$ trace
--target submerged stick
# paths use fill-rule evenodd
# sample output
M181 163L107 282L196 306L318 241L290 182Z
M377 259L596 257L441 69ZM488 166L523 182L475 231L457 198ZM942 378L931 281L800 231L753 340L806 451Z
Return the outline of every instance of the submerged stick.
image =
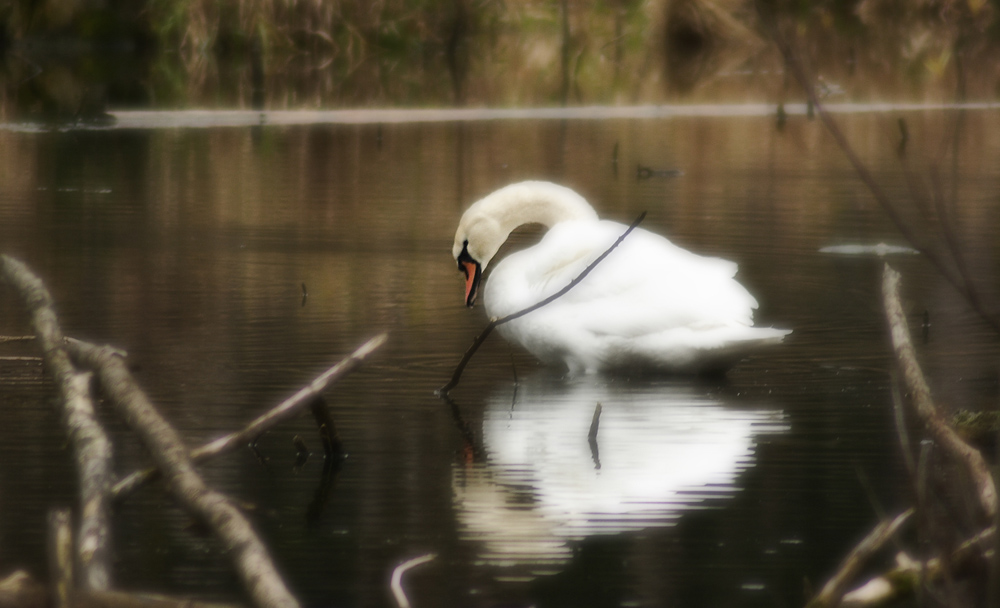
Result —
M343 446L341 442L329 407L322 395L316 395L313 399L309 401L309 408L317 425L324 451L324 456L329 459L343 455Z
M884 266L882 287L885 311L898 364L914 410L932 438L949 456L964 465L976 488L978 502L983 514L991 520L997 513L997 491L990 471L980 452L966 444L938 413L922 371L917 360L899 295L900 275L887 264Z
M415 567L435 559L436 554L430 553L409 560L398 565L393 571L391 578L390 587L399 608L411 608L411 605L402 586L402 575L407 571Z
M121 415L137 434L158 467L164 473L171 496L187 511L206 523L211 528L223 547L228 551L253 603L260 608L298 608L299 604L289 591L275 567L268 551L247 519L228 497L209 487L195 470L187 449L178 433L160 414L135 382L120 356L110 349L75 342L78 355L96 369L105 394Z
M494 328L526 315L548 304L564 295L577 285L625 239L645 218L647 212L642 212L612 245L599 256L566 286L554 294L530 306L499 319L493 319L475 339L456 368L449 382L435 392L440 396L444 396L458 384L466 366Z
M354 370L387 341L387 334L383 333L371 339L360 347L316 378L308 385L278 405L254 420L241 430L226 435L192 450L189 455L193 462L202 462L253 440L276 425L297 415L333 383ZM156 478L159 474L157 469L151 468L132 473L115 485L112 491L116 499L129 495L137 489ZM91 364L96 363L90 350L82 348L75 351Z
M112 475L112 447L107 435L96 418L89 388L90 374L79 372L72 364L64 346L63 334L59 325L51 296L41 279L20 261L3 254L0 258L0 276L16 290L28 309L47 369L52 376L60 393L61 415L72 448L79 482L80 504L80 522L76 543L76 558L82 586L89 589L107 589L110 583L111 563L109 510Z

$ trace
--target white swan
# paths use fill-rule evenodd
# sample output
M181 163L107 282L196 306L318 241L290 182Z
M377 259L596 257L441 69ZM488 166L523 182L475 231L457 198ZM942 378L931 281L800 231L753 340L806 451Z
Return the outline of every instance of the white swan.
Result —
M542 361L565 364L572 373L620 370L689 373L723 371L761 345L780 342L790 330L753 327L752 314L758 302L734 277L738 265L727 260L697 256L648 231L636 229L578 285L552 303L497 328L509 340L520 344ZM599 219L592 207L576 192L551 182L528 181L505 186L471 205L460 220L452 252L466 278L466 304L471 307L475 302L482 273L515 227L537 222L550 228L538 244L507 256L495 266L484 289L484 302L488 315L499 318L526 308L565 287L627 230L623 224Z

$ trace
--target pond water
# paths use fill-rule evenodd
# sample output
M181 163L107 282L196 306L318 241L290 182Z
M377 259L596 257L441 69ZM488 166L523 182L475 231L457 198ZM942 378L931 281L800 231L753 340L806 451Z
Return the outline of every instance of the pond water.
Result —
M795 606L832 571L848 549L880 518L910 505L912 492L897 439L890 391L891 363L879 296L880 259L866 254L872 245L907 246L819 123L793 113L781 129L771 113L730 108L641 116L559 115L411 121L376 115L354 119L251 122L121 114L122 129L0 129L0 250L23 260L49 284L66 334L124 348L139 383L193 446L236 428L291 394L368 338L387 330L390 340L369 362L326 393L347 457L339 466L325 468L314 423L306 416L264 435L256 446L220 457L202 467L207 480L244 504L295 594L308 606L390 606L390 574L398 563L430 552L437 557L405 575L413 606ZM463 284L449 250L463 207L499 186L529 177L571 185L605 216L627 223L646 210L645 226L692 250L738 261L741 280L759 300L758 324L793 328L785 343L747 358L720 380L565 376L493 335L472 361L449 403L434 396L486 320L483 311L462 306ZM996 283L1000 115L995 108L929 109L856 109L836 116L858 153L922 238L940 235L940 224L922 217L910 196L941 192L968 267L989 298ZM74 476L47 382L32 343L4 343L0 353L0 573L22 567L45 579L45 511L74 502ZM154 485L115 509L116 586L223 600L243 599L225 553ZM902 252L888 257L903 274L905 300L933 389L952 408L994 408L997 395L996 338L922 256ZM115 442L117 471L124 475L148 460L123 423L101 410ZM19 301L0 289L0 336L31 333ZM898 153L898 118L906 118L910 139L905 156ZM597 402L602 406L597 442L587 441ZM314 452L296 463L295 435Z

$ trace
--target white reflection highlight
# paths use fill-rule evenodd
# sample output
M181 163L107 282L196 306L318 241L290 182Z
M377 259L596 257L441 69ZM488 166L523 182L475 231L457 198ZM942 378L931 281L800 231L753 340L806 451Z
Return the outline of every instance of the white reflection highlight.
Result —
M481 542L480 562L496 567L529 566L534 574L554 572L572 556L571 542L595 535L619 533L673 524L684 511L704 507L707 499L731 497L737 490L737 475L753 465L755 435L788 431L788 426L779 410L728 407L711 389L686 382L615 382L592 376L565 380L542 374L491 396L484 414L482 438L487 464L456 467L454 477L455 500L463 537ZM597 402L602 405L594 453L588 439Z

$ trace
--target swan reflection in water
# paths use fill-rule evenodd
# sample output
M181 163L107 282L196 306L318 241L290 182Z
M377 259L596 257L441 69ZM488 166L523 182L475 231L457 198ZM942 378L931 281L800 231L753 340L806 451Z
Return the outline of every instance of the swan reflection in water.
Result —
M481 543L479 558L483 564L505 568L513 578L558 572L572 556L571 543L593 535L614 534L672 524L687 510L705 507L707 499L729 498L738 491L738 474L754 465L755 436L789 430L780 410L727 406L718 388L684 382L658 380L627 382L592 376L564 379L543 373L491 395L483 415L482 440L486 463L455 467L454 476L455 500L463 537ZM588 440L597 415L596 438Z

